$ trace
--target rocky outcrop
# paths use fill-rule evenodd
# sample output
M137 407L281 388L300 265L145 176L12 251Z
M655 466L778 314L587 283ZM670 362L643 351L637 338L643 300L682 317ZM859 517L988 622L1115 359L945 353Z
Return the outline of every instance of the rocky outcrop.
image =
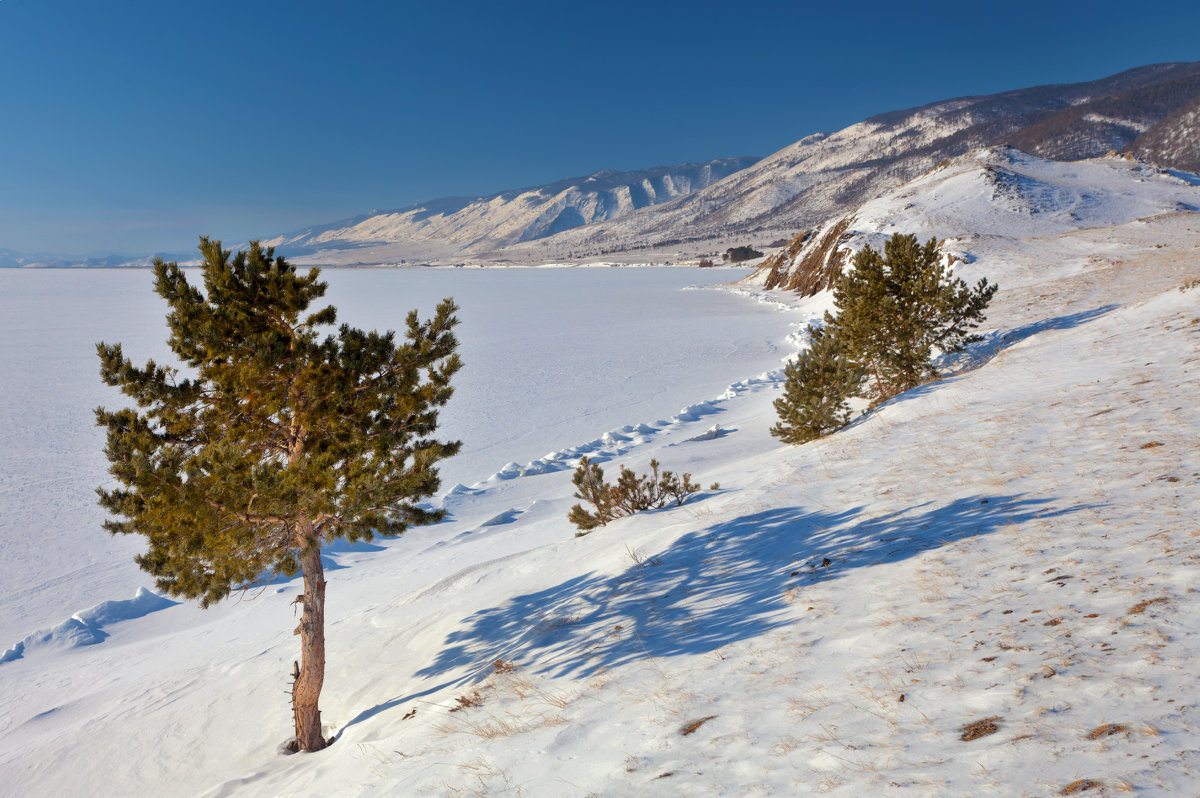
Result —
M841 248L848 242L851 220L848 216L823 224L819 229L797 235L787 247L763 263L760 268L766 289L781 288L797 292L803 296L812 296L824 290L832 289L843 266L850 256L849 251Z

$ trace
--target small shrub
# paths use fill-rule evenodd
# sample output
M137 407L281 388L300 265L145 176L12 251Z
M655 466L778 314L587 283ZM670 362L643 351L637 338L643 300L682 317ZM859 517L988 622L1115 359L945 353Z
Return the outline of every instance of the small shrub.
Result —
M615 517L610 497L612 488L605 483L602 469L584 456L573 475L573 482L576 487L575 497L591 504L595 512L587 512L580 503L575 505L569 510L568 519L585 533L599 526L605 525Z
M714 261L710 258L701 258L698 263L698 268L713 268L715 265Z
M790 444L801 444L820 437L846 425L851 417L847 400L856 393L864 375L864 369L848 357L838 338L810 325L808 330L811 343L809 348L785 366L784 394L773 403L780 421L769 430L771 434Z
M584 456L573 475L573 482L577 489L575 497L589 503L593 509L589 511L581 504L573 505L568 514L568 519L584 534L615 519L649 509L660 509L672 500L676 506L682 505L689 496L700 489L699 485L692 482L690 473L678 475L670 471L659 471L658 460L650 460L651 473L640 475L622 465L616 485L605 483L602 468Z
M763 253L749 246L741 246L727 249L723 255L723 259L731 263L739 263L756 258L762 257Z
M455 705L449 710L451 713L481 706L483 702L483 698L479 691L476 690L458 697L455 700Z
M845 352L869 374L868 396L877 404L939 376L933 365L933 352L954 353L981 339L973 331L985 319L984 312L998 288L983 278L973 287L949 274L933 238L921 245L913 235L896 234L885 244L882 253L867 246L854 257L854 269L841 275L834 290L835 315L826 313L826 330L838 339Z

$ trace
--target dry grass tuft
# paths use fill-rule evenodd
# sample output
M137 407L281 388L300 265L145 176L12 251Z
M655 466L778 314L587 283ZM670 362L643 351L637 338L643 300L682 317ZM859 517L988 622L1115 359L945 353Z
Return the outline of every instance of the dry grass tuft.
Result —
M998 715L983 719L968 724L961 729L960 741L971 741L997 732L1000 728L996 721L1000 719Z
M690 721L680 728L680 732L682 736L688 736L692 734L706 722L717 717L716 715L711 715Z
M1109 723L1097 727L1086 735L1086 739L1095 740L1114 735L1130 731L1129 727L1123 724Z
M1127 612L1127 614L1140 614L1145 612L1147 608L1155 604L1164 603L1169 600L1165 597L1159 597L1142 601L1132 606Z
M498 658L492 665L493 672L497 674L505 674L514 672L517 668L514 662L505 660L502 658Z
M1071 795L1090 790L1103 788L1103 782L1092 779L1079 779L1065 786L1060 792L1061 795Z

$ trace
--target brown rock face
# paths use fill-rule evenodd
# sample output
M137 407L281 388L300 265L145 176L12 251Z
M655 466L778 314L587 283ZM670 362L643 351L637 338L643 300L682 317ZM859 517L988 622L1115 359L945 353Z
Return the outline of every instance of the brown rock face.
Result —
M850 256L848 252L838 248L849 239L850 217L844 217L829 226L797 235L787 248L763 263L761 269L770 269L764 286L769 289L780 288L795 291L803 296L812 296L824 290L832 289L843 266Z

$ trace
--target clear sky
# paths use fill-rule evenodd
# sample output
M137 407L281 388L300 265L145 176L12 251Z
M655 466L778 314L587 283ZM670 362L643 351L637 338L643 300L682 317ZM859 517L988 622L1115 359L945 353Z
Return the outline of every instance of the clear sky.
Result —
M313 2L309 0L0 0L0 249L49 253L188 251L201 233L234 242L442 196L484 194L612 168L625 170L736 155L766 155L812 132L838 129L873 114L962 95L1093 79L1147 63L1200 60L1200 2L854 2L760 2L753 0L642 2Z

